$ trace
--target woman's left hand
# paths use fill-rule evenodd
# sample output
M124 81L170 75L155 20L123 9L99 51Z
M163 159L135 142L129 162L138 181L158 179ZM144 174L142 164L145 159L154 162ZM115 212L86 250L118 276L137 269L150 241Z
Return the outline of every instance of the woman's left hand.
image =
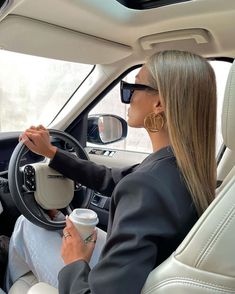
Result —
M72 222L68 217L66 220L66 226L63 231L63 238L62 242L61 255L66 265L78 260L83 260L87 262L89 262L92 255L97 237L97 232L94 230L91 240L86 243L84 242L76 228Z

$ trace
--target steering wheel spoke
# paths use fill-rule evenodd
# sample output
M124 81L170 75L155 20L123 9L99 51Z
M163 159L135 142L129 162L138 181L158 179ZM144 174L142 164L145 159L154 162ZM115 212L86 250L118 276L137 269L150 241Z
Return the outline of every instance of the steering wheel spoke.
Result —
M30 207L30 210L33 216L37 215L45 221L47 218L45 217L45 213L42 209L37 203L35 200L34 193L32 192L23 192L22 195L22 201L25 203L26 207Z

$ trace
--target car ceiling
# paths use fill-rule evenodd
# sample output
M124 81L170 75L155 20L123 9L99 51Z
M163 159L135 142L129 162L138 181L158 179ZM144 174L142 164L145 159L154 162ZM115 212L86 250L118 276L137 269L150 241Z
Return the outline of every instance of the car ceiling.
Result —
M110 64L121 60L125 60L135 63L139 62L155 51L167 49L176 49L187 50L211 57L234 57L235 53L234 39L235 15L235 0L222 1L214 0L195 0L147 10L133 10L125 7L115 0L43 0L37 1L27 0L10 1L10 6L1 14L0 31L0 47L7 50L72 61L97 64Z

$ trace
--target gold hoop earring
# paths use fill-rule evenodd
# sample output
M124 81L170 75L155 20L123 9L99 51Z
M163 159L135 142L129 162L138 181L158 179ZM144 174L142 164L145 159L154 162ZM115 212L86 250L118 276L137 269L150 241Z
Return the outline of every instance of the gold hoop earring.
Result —
M165 123L165 119L164 114L158 113L159 114L154 114L156 113L152 112L145 117L144 122L144 127L150 132L159 132L163 127Z

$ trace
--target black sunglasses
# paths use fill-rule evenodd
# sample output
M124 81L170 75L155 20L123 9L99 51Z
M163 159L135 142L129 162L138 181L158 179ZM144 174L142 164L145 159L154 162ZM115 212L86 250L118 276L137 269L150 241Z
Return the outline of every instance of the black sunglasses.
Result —
M157 91L157 90L152 88L152 87L146 85L140 84L134 84L128 83L124 81L121 81L120 84L120 91L121 99L122 103L129 104L131 100L131 98L135 90L146 90Z

